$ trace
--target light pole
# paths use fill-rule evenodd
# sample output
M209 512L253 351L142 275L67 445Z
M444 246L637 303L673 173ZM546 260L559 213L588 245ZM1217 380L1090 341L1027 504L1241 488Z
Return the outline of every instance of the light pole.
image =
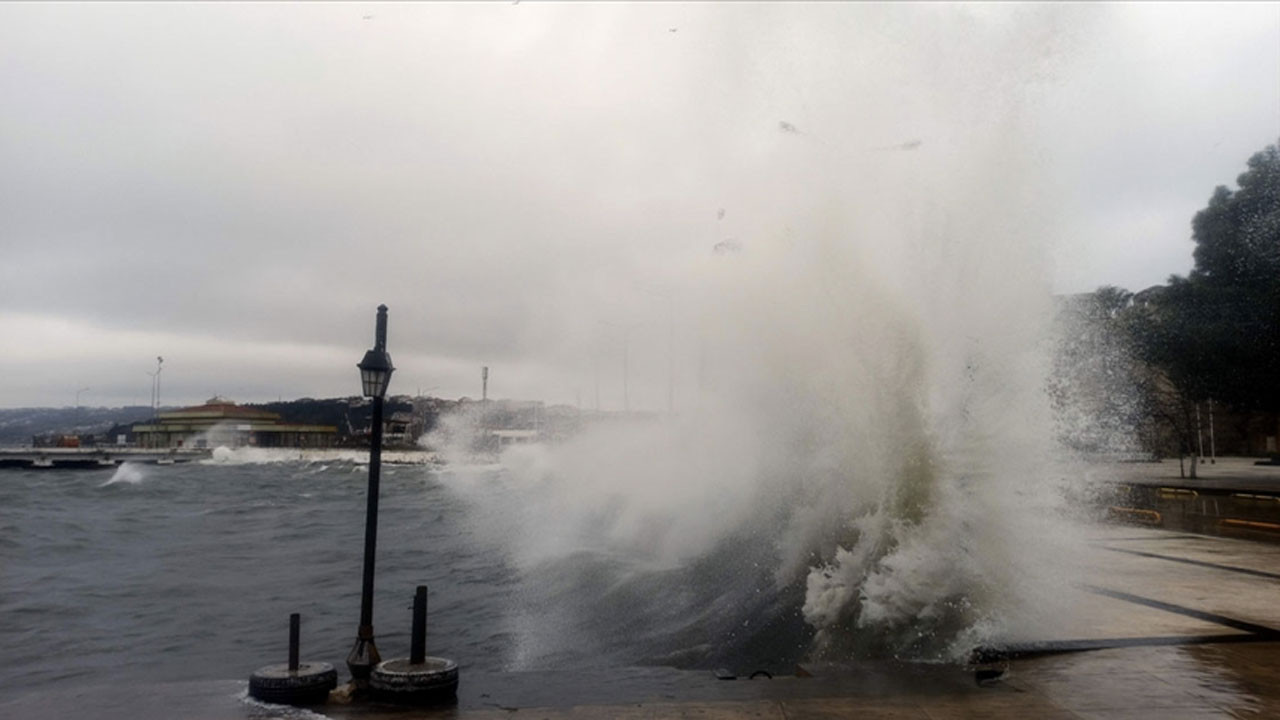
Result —
M387 307L381 304L377 310L375 345L357 366L360 370L363 395L373 400L366 518L360 622L356 642L347 658L347 664L352 677L360 686L366 683L374 666L382 660L375 645L372 625L374 576L383 416L383 400L394 368L386 348Z
M631 332L641 323L620 323L603 320L596 320L599 324L622 329L623 341L622 370L622 383L624 412L629 413L630 409L629 400L629 340Z
M1201 415L1198 401L1195 405L1195 415L1197 435L1197 450L1199 457L1199 464L1205 464L1205 459L1203 451L1203 435L1201 421Z
M155 395L154 400L155 408L155 412L158 412L160 405L161 378L163 359L161 356L157 356L157 369L155 375Z
M80 398L81 394L90 390L92 388L86 387L77 390L75 397L75 421L77 428L77 434L79 430L80 414Z
M157 355L157 369L155 373L146 373L152 378L151 403L154 417L158 411L159 404L160 376L162 369L163 358Z
M1210 464L1216 464L1216 445L1214 431L1213 408L1212 398L1209 398L1208 403L1209 430L1211 445Z
M668 367L667 390L667 413L669 418L674 415L674 302L672 290L666 283L644 284L636 282L633 287L649 295L661 298L667 302L667 360Z

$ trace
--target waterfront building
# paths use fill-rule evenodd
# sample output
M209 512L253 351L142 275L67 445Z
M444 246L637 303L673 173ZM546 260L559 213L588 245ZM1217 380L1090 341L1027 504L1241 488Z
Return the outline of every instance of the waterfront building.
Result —
M300 448L328 448L334 445L337 434L336 426L282 423L280 414L253 408L240 406L225 398L213 397L203 405L159 413L154 420L133 426L136 446L146 448L209 448L221 446L234 447L242 446Z

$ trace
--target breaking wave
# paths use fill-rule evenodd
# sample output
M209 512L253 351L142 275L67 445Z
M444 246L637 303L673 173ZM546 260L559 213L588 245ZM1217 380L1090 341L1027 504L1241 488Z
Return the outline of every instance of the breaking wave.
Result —
M147 472L141 464L126 462L118 466L110 479L103 483L101 487L105 487L111 485L121 483L132 485L136 485L141 483L147 478Z
M1067 577L1054 563L1078 539L1061 514L1052 424L1043 385L1046 307L1032 287L1006 282L899 287L867 274L834 244L819 244L807 258L802 252L734 258L735 266L715 269L712 296L737 298L705 311L703 348L714 357L715 377L702 390L695 409L667 417L600 420L562 445L510 447L501 457L503 470L441 476L471 504L474 528L504 550L526 579L513 632L522 639L515 666L571 661L582 653L687 666L884 656L936 660L955 659L980 642L1017 636L1065 609L1054 600ZM451 440L465 446L464 417L445 425Z
M439 476L470 507L473 530L506 555L524 578L510 632L520 639L515 667L602 657L688 666L890 656L923 660L953 660L979 642L1020 638L1069 614L1061 591L1073 575L1064 566L1082 538L1064 514L1062 458L1047 393L1053 312L1048 262L1054 214L1036 163L1020 111L1043 69L1018 24L986 28L975 22L973 32L1026 60L958 76L942 64L912 65L914 86L851 70L870 96L907 105L926 88L936 114L924 121L934 134L890 152L856 153L848 149L869 143L854 120L838 129L845 153L784 123L774 137L753 136L761 173L722 178L725 185L707 190L729 198L714 216L717 237L691 236L706 252L647 263L660 276L667 305L645 311L623 291L652 278L616 278L566 287L566 333L596 326L664 328L673 380L681 389L674 414L599 413L576 436L552 446L509 447L501 456L503 471ZM457 461L474 463L471 417L445 421L429 443ZM618 331L618 355L640 347ZM731 218L738 237L724 239Z

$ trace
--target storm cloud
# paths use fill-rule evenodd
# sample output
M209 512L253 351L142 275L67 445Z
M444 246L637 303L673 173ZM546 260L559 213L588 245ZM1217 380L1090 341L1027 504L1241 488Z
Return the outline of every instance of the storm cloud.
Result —
M634 408L665 404L673 347L687 341L688 287L717 245L751 250L821 231L857 232L893 219L846 216L846 193L874 194L877 174L957 172L957 159L981 143L992 172L1018 173L1042 213L1051 287L1062 293L1116 283L1136 290L1190 269L1189 221L1217 184L1231 183L1249 155L1280 136L1280 6L1045 6L818 4L6 4L0 12L0 339L0 406L66 405L82 386L88 405L146 404L155 355L165 356L165 403L195 402L217 393L242 401L357 393L355 363L371 342L374 307L390 305L394 392L477 396L480 365L492 366L491 394L562 402L622 406L618 357L627 353Z

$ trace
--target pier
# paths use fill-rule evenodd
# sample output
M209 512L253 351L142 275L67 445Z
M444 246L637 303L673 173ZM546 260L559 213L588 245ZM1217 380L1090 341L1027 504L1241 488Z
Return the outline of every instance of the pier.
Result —
M87 469L116 466L125 462L152 464L174 464L211 458L211 451L205 449L171 448L154 449L123 447L71 448L42 448L26 447L22 448L0 448L0 469Z

